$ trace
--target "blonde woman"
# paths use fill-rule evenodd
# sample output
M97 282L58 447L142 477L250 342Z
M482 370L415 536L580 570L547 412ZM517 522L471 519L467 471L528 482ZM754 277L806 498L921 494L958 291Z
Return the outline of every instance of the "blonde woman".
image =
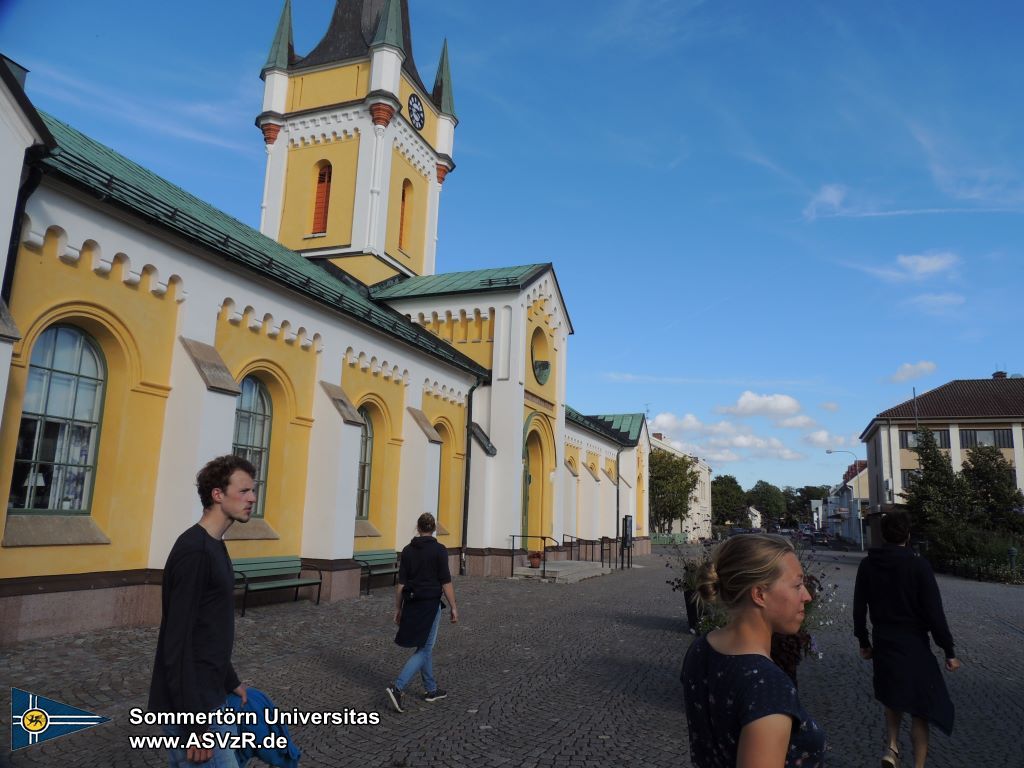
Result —
M686 654L681 675L693 767L700 768L814 768L824 766L825 734L801 706L793 682L770 658L772 633L795 634L803 621L805 604L812 599L804 584L804 572L789 541L779 536L750 534L734 536L720 545L698 574L698 590L702 600L722 603L731 616L727 625L695 640Z

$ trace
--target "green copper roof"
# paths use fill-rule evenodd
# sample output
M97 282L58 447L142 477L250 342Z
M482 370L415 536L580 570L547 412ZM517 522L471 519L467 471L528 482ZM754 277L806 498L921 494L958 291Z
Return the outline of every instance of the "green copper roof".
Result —
M294 49L292 29L291 6L291 0L285 0L282 12L275 35L263 72L272 69L287 69L294 56Z
M208 251L263 278L268 279L357 322L388 335L473 375L487 378L488 372L472 360L388 307L374 304L357 285L335 277L305 258L49 115L40 112L44 122L57 141L58 147L51 156L43 160L44 169L88 190L102 200L135 214L202 247Z
M388 45L405 51L401 5L400 0L385 0L385 5L381 12L379 23L371 47L375 47L379 45Z
M447 40L445 38L432 93L432 100L442 113L450 116L456 117L449 65Z
M587 417L566 404L566 420L599 434L623 446L634 446L638 443L645 418L644 414L589 415Z
M382 300L450 294L518 290L529 284L537 277L552 267L547 263L439 274L406 278L394 278L370 287L372 299Z

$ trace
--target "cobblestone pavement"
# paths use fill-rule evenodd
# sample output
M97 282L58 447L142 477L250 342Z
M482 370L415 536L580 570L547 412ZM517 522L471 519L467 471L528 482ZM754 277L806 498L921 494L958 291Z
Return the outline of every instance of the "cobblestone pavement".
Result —
M256 607L237 621L235 664L244 681L265 690L281 707L311 711L377 711L382 721L376 726L296 726L291 729L307 766L685 766L690 764L677 673L689 642L681 598L667 588L663 556L636 557L634 569L568 585L497 579L457 580L461 623L442 625L434 660L439 682L451 692L447 699L428 704L411 695L404 715L389 711L383 690L408 655L393 643L391 589L379 588L371 597L319 607L307 602ZM156 751L128 751L128 734L157 734L158 728L128 725L128 709L145 705L157 632L153 628L109 630L22 644L0 650L0 687L14 686L110 717L114 722L10 754L8 708L0 708L0 765L72 767L165 766L165 757ZM1024 589L941 577L940 584L964 668L947 679L958 712L954 737L934 733L931 767L950 768L979 765L1024 767L1021 726L1024 721ZM824 659L807 661L800 667L801 699L829 734L829 767L848 768L877 765L883 734L881 710L872 697L869 665L859 659L848 616L857 553L822 553L822 567L840 586L840 601L848 604L839 623L816 634Z

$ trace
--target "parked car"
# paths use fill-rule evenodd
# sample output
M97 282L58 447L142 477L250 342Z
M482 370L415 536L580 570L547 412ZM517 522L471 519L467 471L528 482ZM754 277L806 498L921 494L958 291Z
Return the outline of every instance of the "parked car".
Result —
M813 534L812 541L813 544L818 545L829 546L831 543L831 537L826 533L822 532L818 532Z

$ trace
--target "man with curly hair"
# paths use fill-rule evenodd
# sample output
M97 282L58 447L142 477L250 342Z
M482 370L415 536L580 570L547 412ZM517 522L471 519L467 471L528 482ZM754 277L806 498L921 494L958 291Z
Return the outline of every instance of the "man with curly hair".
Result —
M231 664L234 635L234 571L222 537L233 523L248 523L256 501L255 484L256 469L248 460L231 454L210 460L197 474L196 483L203 509L201 519L177 538L166 561L162 583L162 616L148 705L151 712L192 714L209 713L224 707L227 694L234 693L247 703L246 686L241 684ZM233 749L208 748L196 741L196 735L209 730L232 730L232 726L168 726L165 731L180 738L180 747L169 750L171 767L200 763L219 768L238 768Z

